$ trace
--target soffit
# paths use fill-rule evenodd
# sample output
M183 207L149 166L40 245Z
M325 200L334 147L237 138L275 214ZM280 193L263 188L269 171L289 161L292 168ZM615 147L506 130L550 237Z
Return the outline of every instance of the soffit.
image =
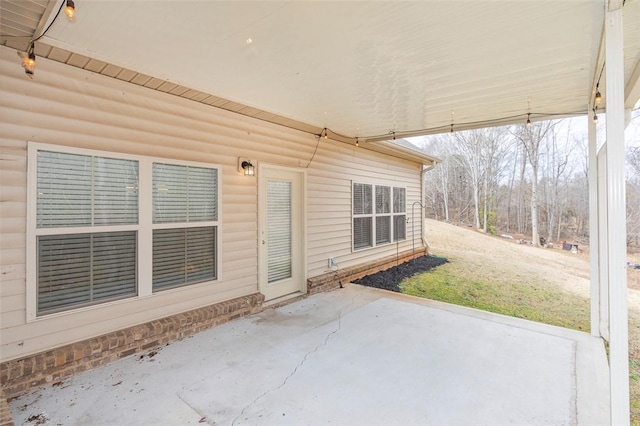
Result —
M152 5L146 2L120 3L76 0L78 15L74 23L59 18L37 46L36 54L165 92L314 133L327 126L333 139L387 135L394 131L400 137L413 130L426 134L447 130L453 121L457 130L524 121L528 112L536 119L585 114L591 94L588 89L600 71L597 59L604 14L604 2L591 0L564 2L549 1L311 2L157 2ZM625 7L625 73L629 79L640 60L640 0L627 0ZM2 2L3 17L7 3L43 5L43 1Z

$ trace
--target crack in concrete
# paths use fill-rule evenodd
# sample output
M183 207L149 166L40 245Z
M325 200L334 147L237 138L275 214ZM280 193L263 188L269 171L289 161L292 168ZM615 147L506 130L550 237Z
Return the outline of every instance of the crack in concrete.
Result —
M205 413L202 412L193 406L188 402L178 393L176 393L176 396L193 411L200 416L200 420L199 423L205 423L209 425L215 425L215 421L208 419Z
M323 342L310 351L306 353L301 361L283 381L281 384L274 388L266 391L257 397L249 404L244 407L236 418L232 421L231 426L234 426L237 421L242 417L247 410L267 395L280 389L285 386L288 382L306 362L309 356L318 351L322 347L326 346L330 338L340 330L342 326L341 319L343 310L352 305L355 300L355 295L351 302L339 310L338 315L338 326L326 336Z

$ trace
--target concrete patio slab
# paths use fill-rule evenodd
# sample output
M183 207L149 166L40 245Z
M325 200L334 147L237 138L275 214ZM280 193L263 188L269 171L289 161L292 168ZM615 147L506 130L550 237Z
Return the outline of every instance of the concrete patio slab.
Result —
M10 403L16 424L28 424L29 416L40 415L51 424L179 425L205 423L220 425L305 425L328 424L348 425L471 424L529 424L538 425L607 424L609 420L608 404L607 363L602 342L583 333L474 310L348 284L345 289L316 295L289 305L228 323L152 352L78 375L59 385L31 393Z

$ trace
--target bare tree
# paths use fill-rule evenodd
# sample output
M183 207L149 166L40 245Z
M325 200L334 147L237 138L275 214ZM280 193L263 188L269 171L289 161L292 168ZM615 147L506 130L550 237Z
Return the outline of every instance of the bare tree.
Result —
M480 227L480 182L483 171L483 149L484 135L482 129L455 133L455 142L461 155L460 157L470 179L474 210L474 226L479 229Z
M553 129L555 122L549 121L535 123L529 126L518 126L515 131L514 134L521 143L525 150L528 163L531 168L531 192L530 203L531 215L532 237L533 245L540 246L538 215L538 196L537 192L538 182L538 176L540 161L540 152L541 144L549 132Z

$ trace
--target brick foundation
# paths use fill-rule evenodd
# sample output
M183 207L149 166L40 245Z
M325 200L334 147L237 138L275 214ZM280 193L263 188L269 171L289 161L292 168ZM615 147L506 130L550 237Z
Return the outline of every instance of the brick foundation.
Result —
M69 377L92 368L108 364L125 357L153 349L237 318L262 311L263 294L257 293L251 295L234 299L139 325L75 343L19 359L0 364L0 381L6 398L12 398L34 389L63 380Z
M0 390L0 426L14 426L14 421L13 423L12 417L6 397L3 391Z
M377 260L330 272L308 279L308 293L309 295L338 288L340 286L340 282L347 283L357 279L389 268L412 259L414 255L414 251L405 251L397 256L395 255L385 257ZM427 249L423 247L415 250L415 257L419 257L427 254Z

